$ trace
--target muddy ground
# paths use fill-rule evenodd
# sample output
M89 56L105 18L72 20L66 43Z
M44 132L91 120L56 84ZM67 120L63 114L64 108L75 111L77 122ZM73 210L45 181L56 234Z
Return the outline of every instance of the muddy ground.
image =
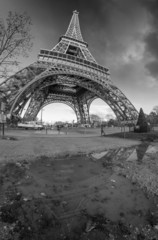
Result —
M108 148L104 139L98 136L96 136L92 145L89 140L90 152L85 146L81 148L88 139L82 139L78 138L77 145L81 141L80 147L78 152L68 151L59 154L49 151L49 155L43 154L30 154L23 155L17 153L17 146L29 140L29 138L23 139L16 137L16 140L3 140L2 145L8 143L10 151L0 149L3 152L0 165L0 239L5 240L42 240L49 239L60 240L65 239L70 240L93 240L138 239L154 240L158 239L158 201L157 197L158 193L158 146L154 143L150 144L146 142L142 144L133 141L131 146L128 141L122 141L122 145L117 146L118 139L113 140L113 148ZM101 151L96 151L95 147L95 143L102 147ZM36 138L37 146L44 140ZM50 147L50 137L48 146L44 145L43 149ZM34 149L35 145L35 139L33 144L30 149ZM58 137L62 143L63 138ZM66 148L66 143L61 152ZM72 137L67 142L72 141ZM14 153L11 158L11 152ZM76 141L74 145L76 148Z

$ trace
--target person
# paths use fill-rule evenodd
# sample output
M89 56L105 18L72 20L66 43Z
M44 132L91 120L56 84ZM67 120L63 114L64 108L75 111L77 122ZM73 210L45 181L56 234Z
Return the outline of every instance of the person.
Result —
M65 127L65 133L67 136L68 128L68 124L66 122Z
M60 133L61 127L59 126L61 125L57 125L57 130L59 135Z
M102 123L101 126L101 136L105 136L104 127Z

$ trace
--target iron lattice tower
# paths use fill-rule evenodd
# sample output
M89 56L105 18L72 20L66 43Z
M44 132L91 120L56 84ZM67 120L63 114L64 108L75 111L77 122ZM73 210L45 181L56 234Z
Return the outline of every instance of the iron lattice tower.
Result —
M24 120L34 120L41 109L48 104L56 102L64 103L70 106L75 111L78 123L87 123L90 121L89 114L89 108L92 101L98 97L105 101L111 108L120 122L124 121L135 122L137 119L138 114L136 109L120 90L110 79L110 75L108 69L98 64L88 49L88 44L83 40L79 25L78 12L74 10L70 23L66 32L59 40L58 44L53 49L49 50L44 49L40 51L37 61L5 80L0 86L0 99L7 102L6 112L14 116L20 116L28 100L29 104L24 116Z

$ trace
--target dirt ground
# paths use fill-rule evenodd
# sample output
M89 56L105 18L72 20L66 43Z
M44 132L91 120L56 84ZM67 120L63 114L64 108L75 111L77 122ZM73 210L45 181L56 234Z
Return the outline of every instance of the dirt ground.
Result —
M131 141L123 141L121 145L127 145L107 150L98 151L86 154L81 153L61 154L55 157L43 155L39 156L41 152L35 154L36 156L29 157L23 156L23 160L19 159L15 155L9 158L4 162L0 162L0 240L7 240L96 240L154 240L158 239L158 198L152 194L157 193L158 185L158 168L157 164L158 148L147 143L143 143L138 145L128 146ZM25 143L29 142L33 149L38 142L42 145L39 137L35 138L28 138L18 137L18 140L1 140L8 144L13 142L15 143L27 140ZM84 147L80 150L88 151L84 145L89 137L82 138L76 137L64 137L60 136L56 138L61 143L61 139L69 139L69 143L77 144L74 140L79 139ZM105 147L109 138L102 138L96 135L96 142L102 143L101 147ZM55 152L50 148L49 154ZM94 145L89 145L93 150ZM47 137L51 140L55 138ZM132 140L132 144L137 143ZM116 141L112 146L118 142Z
M36 156L45 155L49 156L56 155L60 155L64 153L86 153L94 151L98 151L106 149L131 146L139 144L139 141L134 140L124 139L105 137L100 137L100 129L93 130L83 130L76 132L68 132L67 136L63 131L59 134L55 131L49 130L46 135L45 130L41 131L21 130L7 130L5 134L6 139L0 138L0 161L7 159L22 158ZM109 129L109 133L110 132L118 131L118 129L114 130ZM16 139L14 140L9 140L10 136Z

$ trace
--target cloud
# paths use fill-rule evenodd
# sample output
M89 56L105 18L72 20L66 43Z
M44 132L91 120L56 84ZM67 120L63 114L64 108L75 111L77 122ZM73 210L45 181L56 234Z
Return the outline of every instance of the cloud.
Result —
M95 114L102 118L103 119L114 118L115 115L109 106L102 100L98 98L96 99L91 103L90 108L90 114Z
M153 89L156 91L158 91L158 83L157 79L156 79L153 77L149 75L146 79L146 82L145 83L149 89L151 89L153 93ZM154 97L154 95L152 95L154 99L156 99L158 99L156 97L156 93L155 95L155 98Z
M109 66L109 57L114 56L115 54L115 58L121 57L128 49L132 44L133 46L135 42L142 41L142 35L146 32L148 27L147 23L148 21L146 13L143 7L136 1L123 0L117 1L110 1L101 1L100 10L98 17L99 20L95 20L88 14L86 20L86 22L90 21L94 24L88 24L89 28L85 31L87 32L86 39L91 39L92 49L90 45L90 47L95 54L98 61L101 61ZM98 16L94 14L94 19ZM92 48L95 44L95 50Z
M151 14L151 22L154 28L155 27L156 27L158 23L158 17L157 19L158 13L158 1L156 0L140 0L140 2L145 9Z
M158 58L158 32L154 31L156 32L153 32L149 33L145 39L146 49L146 51L150 54L155 58Z
M158 78L158 61L154 60L156 61L150 61L150 62L146 64L146 68L147 68L151 76L156 77L154 78Z
M158 1L156 0L141 0L141 3L144 8L145 8L149 15L150 26L150 30L144 39L145 47L145 56L147 59L145 66L148 71L149 74L154 78L158 80L158 63L157 65L158 59Z
M146 38L145 39L145 45L146 55L148 60L146 64L145 65L146 69L147 69L149 74L153 77L157 79L158 79L158 32L156 28L155 31L148 34Z

